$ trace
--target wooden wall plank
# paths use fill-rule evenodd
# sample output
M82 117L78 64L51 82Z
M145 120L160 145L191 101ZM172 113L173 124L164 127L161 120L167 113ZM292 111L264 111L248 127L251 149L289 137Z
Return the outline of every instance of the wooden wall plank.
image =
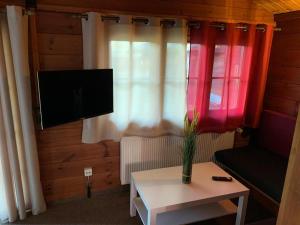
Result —
M102 143L98 144L89 145L91 144L74 145L71 149L70 146L64 146L61 148L52 148L46 147L42 149L44 150L39 152L39 158L42 165L61 163L72 161L72 162L77 161L84 161L96 159L100 159L112 157L119 157L119 143L113 148L111 145L104 149ZM111 142L114 143L116 142Z
M287 21L291 22L292 21L296 19L300 19L300 17L299 12L295 11L295 12L284 13L280 14L275 14L275 17L274 15L276 22L277 23L281 23L281 22L285 23ZM289 26L286 23L287 27Z
M270 110L278 112L296 117L297 115L297 111L299 102L294 100L286 99L288 98L269 96L267 96L266 95L264 104L265 104L264 108L268 110Z
M93 159L83 160L77 161L72 158L66 159L69 160L61 163L50 163L46 165L40 165L40 168L42 180L50 180L61 179L67 177L74 177L82 175L85 167L92 167L93 169L93 174L100 174L108 172L113 172L118 168L120 163L119 160L120 160L119 156L115 157L105 157L103 158L97 157Z
M39 52L40 54L49 55L75 55L82 56L82 35L57 34L40 33L39 35L38 33L38 40Z
M87 182L85 177L81 176L76 177L70 177L61 179L49 180L45 181L42 183L45 196L47 202L58 201L64 199L81 196L82 197L86 195L86 191L85 187ZM101 174L95 174L92 178L91 183L92 181L92 191L96 191L105 190L105 189L115 187L120 185L119 176L120 176L118 172L112 173L108 172Z
M294 33L288 34L279 32L274 38L274 43L272 47L275 49L273 50L280 49L284 49L285 51L290 50L300 50L300 33Z
M269 72L264 104L264 108L287 114L295 117L297 115L298 107L300 100L300 28L300 12L292 12L294 13L283 14L275 17L277 24L284 30L281 32L275 32L274 35L273 44L271 54Z
M278 65L274 64L276 65L271 65L269 71L269 76L270 82L273 81L282 82L286 83L299 84L300 86L300 67L291 67Z
M58 126L46 129L47 130L41 130L38 137L38 142L44 149L46 145L52 148L56 147L61 148L62 146L75 145L79 145L81 144L80 139L81 141L81 134L80 130L82 129L82 123L79 121L70 123Z
M272 81L268 83L267 92L272 96L274 96L297 101L300 99L300 86L296 84L280 82L272 82Z
M287 49L275 48L276 47L272 48L272 53L270 61L271 66L276 65L287 66L294 67L298 67L300 64L300 59L299 54L300 56L300 50L296 50L292 49L291 50ZM274 45L275 47L275 44Z
M83 59L83 57L78 55L42 55L41 53L40 58L40 69L43 70L63 70L78 69L82 69Z
M37 29L39 33L56 34L69 34L80 35L82 34L81 25L81 20L71 15L73 14L64 13L42 12L38 12L37 17L38 17L37 24Z

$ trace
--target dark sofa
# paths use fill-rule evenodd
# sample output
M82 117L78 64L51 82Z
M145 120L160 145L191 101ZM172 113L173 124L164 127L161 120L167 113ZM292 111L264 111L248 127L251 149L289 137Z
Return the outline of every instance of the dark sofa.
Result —
M278 203L280 203L288 163L288 159L291 147L295 125L296 119L292 117L271 111L265 110L262 114L260 125L258 129L253 132L249 145L244 147L222 150L215 153L215 158L216 162L236 175L249 183Z

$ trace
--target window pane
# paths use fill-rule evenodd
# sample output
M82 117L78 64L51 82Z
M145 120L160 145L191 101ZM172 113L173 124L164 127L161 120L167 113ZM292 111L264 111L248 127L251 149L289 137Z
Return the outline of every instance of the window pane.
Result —
M234 46L232 52L232 58L231 73L231 77L233 77L237 78L241 77L242 67L243 69L244 63L244 58L245 46L236 45L238 46Z
M239 107L239 103L240 87L240 79L233 79L230 81L229 94L230 94L229 99L228 105L229 109L237 109Z
M215 45L214 59L212 77L215 78L220 77L224 77L226 68L226 59L228 47L227 45Z
M132 86L131 93L131 98L130 105L131 103L130 114L130 120L133 125L137 125L141 127L152 127L158 125L161 117L160 112L161 105L160 104L160 88L158 85L144 84L136 84Z
M184 126L183 125L183 120L186 110L185 104L186 100L185 89L185 83L166 83L164 89L164 103L163 118L168 121L180 127ZM182 107L177 107L180 106Z
M189 63L189 78L197 78L199 74L201 66L201 58L200 60L201 51L203 50L204 46L199 44L190 44Z
M133 42L132 45L132 75L133 81L137 81L143 83L156 82L156 83L160 82L160 67L157 65L160 65L160 50L158 45L154 43L148 42Z
M111 41L110 44L110 67L113 68L114 78L114 82L121 82L125 80L128 80L130 76L130 48L130 42L128 41Z
M185 44L177 43L167 43L166 56L166 61L165 78L167 82L181 82L179 83L185 82L186 78L185 73L186 75L186 64L182 63L181 59L185 58L186 54L186 46Z
M211 90L210 95L210 99L209 110L212 110L221 109L223 97L224 80L222 79L213 79L212 82Z
M166 58L165 79L163 91L163 116L164 120L171 122L179 127L183 127L183 119L186 111L186 107L178 107L178 105L186 106L186 93L185 95L186 87L186 64L182 62L186 55L186 43L167 43L166 54Z
M111 119L114 121L119 121L115 125L118 130L122 130L127 128L129 118L128 117L129 113L128 113L130 105L130 89L128 89L129 84L131 81L130 55L130 51L131 45L129 41L110 41L109 56L110 54L110 67L113 68L113 72L114 86L113 90L114 94L113 93L114 103L114 113L111 114ZM122 99L122 101L119 100Z

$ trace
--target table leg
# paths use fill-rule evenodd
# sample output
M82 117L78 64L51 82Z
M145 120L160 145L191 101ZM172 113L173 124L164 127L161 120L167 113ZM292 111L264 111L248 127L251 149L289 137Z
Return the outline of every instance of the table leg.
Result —
M156 225L157 213L150 210L148 210L147 223L147 225Z
M246 213L247 206L248 200L248 193L239 197L237 213L236 220L236 225L244 225Z
M134 200L137 196L137 191L134 183L132 178L131 177L130 192L130 216L132 217L136 216L136 208L134 204Z

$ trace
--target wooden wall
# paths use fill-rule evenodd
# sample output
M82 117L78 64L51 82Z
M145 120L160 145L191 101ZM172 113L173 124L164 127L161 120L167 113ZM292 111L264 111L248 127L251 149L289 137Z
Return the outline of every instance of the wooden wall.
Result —
M35 20L31 24L32 43L31 53L33 57L33 81L36 70L81 69L83 64L82 53L82 32L80 19L73 16L69 12L101 11L105 13L120 13L138 15L161 15L181 17L192 19L204 19L216 21L260 23L273 24L273 15L257 6L250 0L239 0L235 1L227 0L189 0L185 1L177 0L156 0L152 1L140 0L115 0L103 1L89 0L85 1L77 0L38 0L38 12ZM38 147L42 183L45 196L48 202L74 197L84 196L86 182L83 172L84 167L93 167L92 188L96 191L120 185L119 176L120 147L118 143L108 141L96 144L81 144L82 121L73 123L64 125L42 131L37 131ZM14 0L21 2L23 0Z
M291 13L279 14L274 18L277 23L277 26L282 28L282 32L275 32L273 42L271 54L268 78L267 87L265 97L265 108L287 114L295 117L297 116L298 106L300 99L300 11Z
M84 167L93 167L92 190L96 191L119 185L119 143L108 141L97 144L81 144L82 121L73 123L59 126L43 131L38 131L38 149L40 164L42 183L45 197L48 202L73 197L84 196L85 192L86 181L83 172ZM81 20L73 17L69 14L41 12L37 14L36 22L37 32L37 47L39 62L39 66L41 70L78 69L82 69L82 39Z

